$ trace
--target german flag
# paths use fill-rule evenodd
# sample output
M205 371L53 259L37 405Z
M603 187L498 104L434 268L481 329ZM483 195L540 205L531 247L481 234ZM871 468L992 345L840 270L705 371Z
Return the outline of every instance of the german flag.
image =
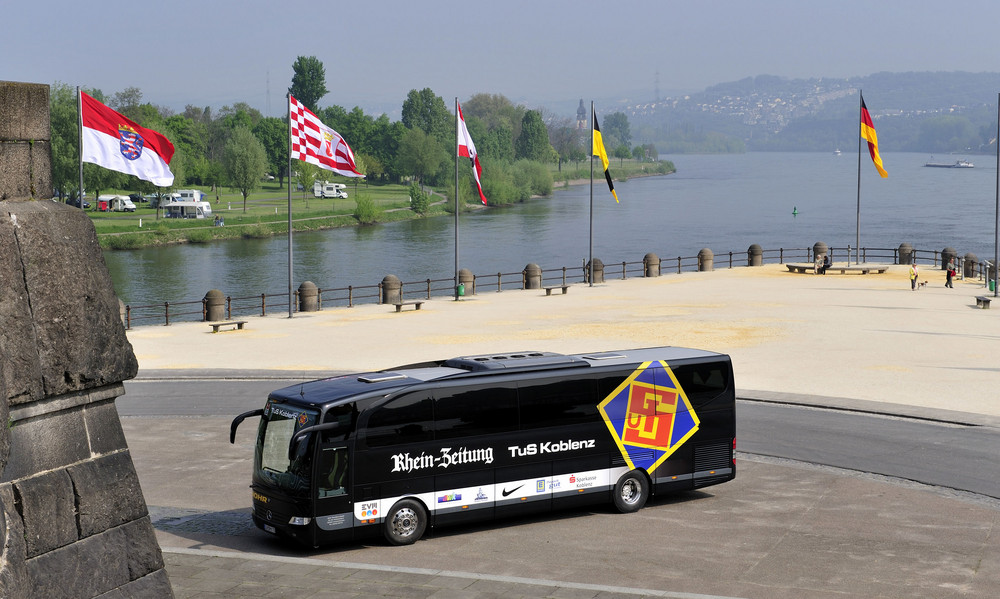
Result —
M604 173L610 190L618 204L619 200L614 188L612 180L609 170L609 161L602 137L596 117L596 112L592 114L593 120L593 142L592 155L601 157L604 169Z
M870 154L873 161L874 165L882 178L887 178L887 173L883 166L882 160L879 154L877 137L871 117L862 96L861 99L861 137L867 141Z

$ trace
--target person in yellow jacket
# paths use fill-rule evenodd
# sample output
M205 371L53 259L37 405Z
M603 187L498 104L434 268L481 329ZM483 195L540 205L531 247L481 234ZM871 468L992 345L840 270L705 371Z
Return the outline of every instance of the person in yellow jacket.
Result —
M911 290L916 290L917 286L918 269L915 261L913 261L910 266L909 273L911 285Z

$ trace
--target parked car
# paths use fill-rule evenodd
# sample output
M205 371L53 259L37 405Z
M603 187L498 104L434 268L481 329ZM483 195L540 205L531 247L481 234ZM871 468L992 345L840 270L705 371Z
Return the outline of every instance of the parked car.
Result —
M66 204L80 208L80 202L78 198L71 198L66 200ZM92 205L84 198L83 205L82 209L89 209Z

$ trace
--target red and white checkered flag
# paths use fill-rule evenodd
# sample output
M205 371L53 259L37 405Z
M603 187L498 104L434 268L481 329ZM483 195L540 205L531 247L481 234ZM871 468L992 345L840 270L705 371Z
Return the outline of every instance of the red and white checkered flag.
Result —
M306 162L348 177L365 177L357 169L352 151L341 135L321 122L316 115L289 94L289 111L291 135L291 158Z

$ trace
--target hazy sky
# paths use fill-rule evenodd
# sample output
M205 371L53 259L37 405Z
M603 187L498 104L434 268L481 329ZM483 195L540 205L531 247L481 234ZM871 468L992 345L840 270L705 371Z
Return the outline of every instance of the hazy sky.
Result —
M296 56L316 56L325 64L328 93L320 105L360 106L371 114L386 111L395 118L408 90L429 87L450 104L481 92L502 94L531 108L602 99L652 100L658 82L661 96L700 90L714 84L762 74L790 77L849 77L884 71L1000 71L997 28L1000 23L1000 3L995 0L931 1L782 0L658 1L523 0L449 1L335 1L182 0L159 2L110 0L0 0L4 24L0 42L0 80L78 85L111 93L138 86L145 101L182 111L187 104L217 108L242 100L272 116L281 115Z

